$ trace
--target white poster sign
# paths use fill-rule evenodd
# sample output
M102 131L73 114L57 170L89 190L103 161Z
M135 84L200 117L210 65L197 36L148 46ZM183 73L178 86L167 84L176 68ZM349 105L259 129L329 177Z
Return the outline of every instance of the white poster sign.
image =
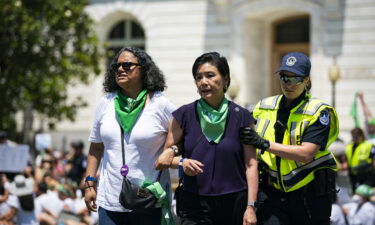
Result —
M37 150L41 151L43 150L51 147L51 143L52 143L51 139L51 135L47 133L38 133L40 134L36 134L35 139L35 146Z
M0 147L0 172L22 172L27 165L27 162L29 158L29 146L27 145L20 145L10 146L5 144L1 144Z

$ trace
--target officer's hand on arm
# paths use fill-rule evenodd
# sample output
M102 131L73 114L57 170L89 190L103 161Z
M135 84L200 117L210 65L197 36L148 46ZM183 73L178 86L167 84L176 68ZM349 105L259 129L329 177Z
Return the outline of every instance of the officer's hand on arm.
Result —
M250 206L249 205L246 209L246 210L244 214L243 221L243 225L255 225L257 222L256 214L255 209L254 207Z
M264 139L257 134L256 131L249 127L245 127L240 129L240 139L242 143L242 144L251 145L252 145L257 148L262 150L262 153L269 148L270 144L269 141Z

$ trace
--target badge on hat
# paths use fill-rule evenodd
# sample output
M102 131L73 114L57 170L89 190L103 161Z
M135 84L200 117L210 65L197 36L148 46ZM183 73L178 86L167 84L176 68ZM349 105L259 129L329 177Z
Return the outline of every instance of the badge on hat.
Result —
M330 113L326 112L323 111L320 116L319 119L320 123L325 126L329 124L330 119L329 114Z
M293 66L297 61L297 59L293 56L291 56L287 58L286 63L287 66Z

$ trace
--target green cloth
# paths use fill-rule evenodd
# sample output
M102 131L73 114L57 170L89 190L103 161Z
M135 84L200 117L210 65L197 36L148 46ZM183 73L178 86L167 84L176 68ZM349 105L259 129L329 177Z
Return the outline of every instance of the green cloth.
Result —
M145 104L147 97L147 90L143 90L138 94L137 99L133 99L122 94L121 91L118 91L117 94L114 99L114 103L116 114L119 119L119 122L121 126L126 133L129 133L132 129L137 119Z
M375 118L372 118L369 122L370 125L375 125Z
M359 128L360 126L357 110L357 92L354 97L353 103L352 103L350 111L350 115L353 117L355 125L355 128Z
M364 184L363 184L359 186L358 186L355 191L355 193L368 198L372 196L373 192L372 187L368 185Z
M158 199L158 202L161 206L162 215L161 216L161 225L175 225L169 202L167 195L165 191L161 186L159 182L150 183L146 182L141 186L150 190L153 195Z
M227 119L228 111L228 100L224 97L222 102L217 111L210 106L202 99L199 100L197 106L197 110L199 117L200 121L200 125L204 134L208 139L214 141L217 145L221 139L224 133Z

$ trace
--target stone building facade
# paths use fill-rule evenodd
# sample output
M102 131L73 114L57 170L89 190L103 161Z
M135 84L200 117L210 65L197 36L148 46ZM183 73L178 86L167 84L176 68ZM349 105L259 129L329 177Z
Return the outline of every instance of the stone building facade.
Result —
M196 57L205 52L217 51L228 58L231 70L231 75L240 87L236 102L249 108L260 99L280 92L277 79L273 73L283 55L290 51L301 51L310 56L312 63L312 94L328 102L332 102L332 85L328 76L329 67L335 62L340 69L341 78L336 82L336 106L340 121L341 137L346 141L350 141L349 130L355 125L348 113L356 91L364 92L366 101L375 115L375 0L148 0L90 0L90 5L85 9L97 24L95 28L101 41L105 42L109 49L115 51L121 46L132 45L143 47L153 58L166 76L168 88L165 94L178 106L192 101L198 97L191 73L191 67ZM56 131L52 132L54 144L58 149L61 145L61 139L68 140L78 137L87 140L95 106L103 93L102 83L104 75L101 75L88 86L70 88L71 95L80 95L90 103L88 107L80 110L75 123L63 122L58 125ZM358 112L362 116L362 108ZM106 63L103 59L103 69Z

